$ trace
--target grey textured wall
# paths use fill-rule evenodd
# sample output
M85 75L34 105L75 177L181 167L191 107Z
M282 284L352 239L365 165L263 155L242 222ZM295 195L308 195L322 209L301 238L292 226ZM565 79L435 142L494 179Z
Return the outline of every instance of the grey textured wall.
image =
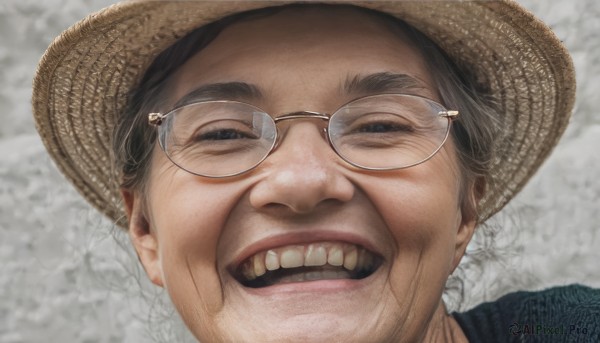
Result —
M29 102L31 82L37 61L51 40L65 28L91 11L107 5L107 0L2 0L0 7L0 342L119 342L188 341L189 337L159 291L149 286L139 269L126 241L111 224L90 209L62 178L46 155L34 129ZM469 268L467 274L480 280L475 284L467 284L463 308L517 289L538 289L554 285L577 282L600 287L600 238L599 232L600 164L600 96L600 2L593 0L525 0L521 2L549 24L573 54L578 76L578 98L576 111L570 128L552 156L528 186L494 222L500 229L496 240L498 260L487 264L481 269ZM482 245L475 241L472 250Z

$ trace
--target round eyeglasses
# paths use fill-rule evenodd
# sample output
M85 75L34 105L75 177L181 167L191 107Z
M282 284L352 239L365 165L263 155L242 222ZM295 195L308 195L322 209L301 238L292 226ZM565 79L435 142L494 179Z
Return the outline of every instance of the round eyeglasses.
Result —
M356 99L344 105L331 115L307 111L296 112L274 117L257 107L243 102L224 100L197 102L176 108L165 114L153 113L148 114L149 123L157 127L159 144L170 160L179 167L195 175L216 178L235 176L251 170L259 165L278 145L280 141L277 123L294 119L315 119L327 122L325 133L329 144L342 159L354 167L369 170L389 170L406 168L425 162L440 150L448 136L452 120L458 116L458 111L450 111L434 101L418 96L402 94L381 94Z

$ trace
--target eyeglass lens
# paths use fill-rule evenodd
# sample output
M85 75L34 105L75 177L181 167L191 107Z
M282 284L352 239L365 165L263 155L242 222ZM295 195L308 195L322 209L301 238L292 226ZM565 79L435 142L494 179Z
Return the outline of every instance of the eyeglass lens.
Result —
M368 169L398 169L421 163L437 152L444 142L448 133L449 119L438 114L445 109L439 104L421 97L405 95L376 95L355 100L343 106L330 117L328 128L329 139L334 150L346 161L355 166ZM236 175L252 169L265 159L275 145L277 138L277 127L272 117L261 109L245 103L230 101L210 101L196 103L182 107L167 114L165 122L159 128L159 140L168 157L180 167L194 174L212 177L220 177Z

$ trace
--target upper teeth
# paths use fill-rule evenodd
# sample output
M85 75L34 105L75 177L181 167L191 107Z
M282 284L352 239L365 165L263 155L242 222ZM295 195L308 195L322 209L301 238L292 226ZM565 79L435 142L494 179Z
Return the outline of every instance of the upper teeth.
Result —
M350 271L357 270L365 270L371 268L374 262L374 256L363 248L355 245L336 242L320 242L306 245L293 245L281 247L260 252L247 259L241 266L241 272L247 280L253 280L263 275L268 271L273 271L282 268L289 268L323 266L327 264L334 266L341 266Z

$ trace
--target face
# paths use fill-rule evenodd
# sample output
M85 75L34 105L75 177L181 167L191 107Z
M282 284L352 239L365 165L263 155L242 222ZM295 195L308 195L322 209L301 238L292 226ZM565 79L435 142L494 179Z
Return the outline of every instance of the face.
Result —
M324 341L413 341L422 339L436 313L444 310L440 299L446 279L457 265L472 234L475 221L462 217L460 178L453 144L451 140L429 161L407 169L388 171L365 171L350 166L334 153L322 135L322 124L312 118L286 122L284 137L275 151L257 168L240 176L218 179L195 176L177 167L156 146L145 193L123 192L130 217L130 235L151 281L166 288L181 317L200 341ZM210 85L236 82L249 84L261 94L250 98L220 91L210 96L247 101L275 116L296 111L331 113L350 100L376 92L411 93L441 102L422 56L402 34L370 15L351 9L287 9L272 15L238 22L225 29L213 42L182 66L174 76L169 101L175 103L196 90ZM347 87L352 80L360 82L374 75L401 75L415 82L411 87L387 80L374 87Z

